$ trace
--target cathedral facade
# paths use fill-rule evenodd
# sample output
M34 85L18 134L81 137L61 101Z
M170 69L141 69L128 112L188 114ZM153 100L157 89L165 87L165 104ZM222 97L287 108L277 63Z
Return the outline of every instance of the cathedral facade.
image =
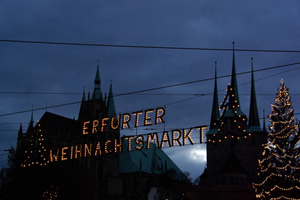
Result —
M120 135L120 123L117 119L113 94L112 85L110 85L108 96L102 94L100 74L98 64L94 84L93 94L86 95L84 90L83 94L78 119L70 119L47 111L35 125L32 115L27 131L23 131L22 124L19 129L15 161L17 175L13 182L16 192L15 194L8 194L8 199L53 199L61 199L122 200L131 199L136 200L164 198L171 196L181 196L185 190L191 183L171 159L159 148L155 144L145 145L138 151L128 151L128 138ZM99 123L105 120L111 122L112 126L99 127Z

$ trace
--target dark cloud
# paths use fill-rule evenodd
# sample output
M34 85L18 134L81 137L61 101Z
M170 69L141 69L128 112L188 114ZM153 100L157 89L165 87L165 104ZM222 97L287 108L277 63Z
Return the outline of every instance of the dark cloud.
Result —
M232 48L232 41L236 41L236 48L249 49L272 49L297 50L299 46L299 2L263 1L133 1L129 3L124 1L91 1L87 2L71 1L12 1L0 1L0 39L8 39L89 43L137 45ZM80 94L43 95L7 94L1 93L1 114L31 109L32 105L36 108L78 101L85 85L86 91L92 92L97 63L99 59L103 93L108 91L112 79L114 93L118 94L184 82L214 77L214 62L218 60L218 76L231 74L232 52L222 51L200 51L124 48L27 44L0 42L0 72L1 76L0 91L43 92L71 92ZM115 97L117 112L134 111L163 105L167 105L167 118L165 126L171 128L190 127L209 123L212 95L208 95L189 100L192 96L183 96L182 94L210 94L213 90L213 80L150 92L148 93L163 95L132 95ZM290 67L255 73L255 79L261 79L273 74L280 74L256 82L259 112L262 118L262 109L266 110L266 114L271 112L270 105L273 101L281 78L283 78L290 89L296 113L300 111L298 104L300 92L297 79L299 70L284 73ZM260 69L299 61L298 53L282 53L236 52L237 73L251 70L250 58L254 56L254 69ZM169 154L184 171L191 171L194 177L201 174L204 160L194 161L196 153L190 156L189 152L205 149L205 145L167 149ZM17 130L21 122L26 130L30 117L30 112L16 115L0 117L0 130ZM0 150L6 149L16 144L17 133L13 131L1 131ZM248 115L250 94L250 83L239 87L242 110ZM79 104L52 109L48 111L72 118L78 116ZM223 97L229 78L218 79L219 93L219 102L223 102ZM238 83L242 84L250 81L250 74L238 76ZM38 120L46 110L34 112L34 121ZM171 104L170 103L181 101L181 103ZM164 95L166 94L180 94L182 95Z

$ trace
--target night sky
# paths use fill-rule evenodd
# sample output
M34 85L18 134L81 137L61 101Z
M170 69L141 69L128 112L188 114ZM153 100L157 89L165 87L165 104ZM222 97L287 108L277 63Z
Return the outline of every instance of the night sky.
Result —
M299 52L279 52L239 51L239 49L254 50L299 50L300 38L300 1L259 1L261 0L237 1L230 0L220 1L202 1L156 0L146 1L134 0L128 1L106 0L91 1L57 0L33 1L1 0L0 5L0 40L20 40L96 44L202 48L231 49L233 40L237 50L235 54L237 73L251 71L251 56L254 60L254 70L300 62ZM30 120L31 112L27 112L11 115L6 114L33 109L46 108L32 113L35 122L41 118L47 107L81 101L83 91L92 92L98 59L99 60L102 93L108 93L111 81L115 95L192 81L213 78L215 61L217 61L218 76L231 75L232 51L210 50L185 50L142 48L125 48L109 47L14 43L1 41L0 46L0 134L0 153L12 146L16 146L17 132L21 122L25 131ZM114 97L117 113L131 112L164 106L166 106L165 124L148 127L154 130L143 130L147 127L139 127L138 133L187 128L202 125L209 125L212 104L214 80L200 82L135 94ZM274 102L276 92L282 77L290 91L295 113L300 113L298 81L300 69L300 64L286 67L263 71L255 73L257 99L260 118L264 109L268 115L271 111L270 104ZM182 170L190 172L193 179L202 174L206 159L205 144L195 144L190 146L166 148L164 150ZM248 117L250 96L250 73L237 76L239 88L241 108ZM47 111L70 118L78 118L80 103L67 106L46 109ZM227 85L230 81L230 77L218 79L219 103L223 101ZM136 129L122 130L121 134L136 134ZM0 168L6 164L6 156L0 156Z

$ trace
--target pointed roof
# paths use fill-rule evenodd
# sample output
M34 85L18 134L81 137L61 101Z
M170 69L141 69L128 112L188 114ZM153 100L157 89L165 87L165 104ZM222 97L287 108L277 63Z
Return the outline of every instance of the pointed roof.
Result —
M18 138L22 137L23 133L22 124L21 122L20 125L18 133Z
M238 116L242 116L245 120L246 118L246 116L242 110L241 111L239 100L238 87L236 74L235 57L235 50L233 45L233 56L232 67L231 84L229 84L227 89L227 93L224 99L224 101L221 105L221 108L226 109L222 116L223 117L229 118ZM228 103L225 102L228 100ZM234 41L233 44L234 46Z
M39 121L39 122L44 129L49 131L47 133L47 138L56 138L58 133L71 133L74 137L72 138L76 140L77 136L78 135L82 135L82 123L74 119L72 119L49 112L45 112ZM74 141L70 141L69 134L61 134L60 136L62 141L67 141L72 142Z
M249 118L249 122L247 131L250 132L261 132L262 130L260 126L259 116L257 106L256 95L254 79L253 66L253 58L251 58L251 76L252 74L251 83L251 94L250 105Z
M219 109L218 92L217 85L217 62L215 62L215 77L214 88L213 101L211 117L210 126L210 131L207 132L207 134L216 134L218 132L219 124L219 120L220 116Z
M100 84L101 83L100 76L99 67L99 63L98 61L97 67L96 76L95 77L95 81L94 79L95 84Z
M94 82L94 89L92 97L92 100L96 99L97 100L102 100L101 82L100 78L99 65L99 61L98 61L96 74Z
M30 123L34 124L33 123L33 105L32 107L31 118Z
M28 126L27 133L29 133L33 131L33 122L34 124L33 117L33 105L32 107L31 118Z
M234 100L238 101L235 103L239 104L238 86L237 82L236 73L235 59L235 55L234 42L233 43L233 54L232 69L231 84L231 88L232 86L234 97L232 98L231 96L230 101L236 101Z
M83 93L81 104L79 113L78 118L79 121L81 121L83 116L84 106L85 101L86 103L85 90L84 88Z
M265 110L263 110L263 132L267 132L265 121Z
M114 97L113 98L112 84L110 84L110 88L109 92L107 105L108 111L108 117L111 118L116 114L115 110Z
M85 87L84 87L82 99L82 102L86 101L85 92Z

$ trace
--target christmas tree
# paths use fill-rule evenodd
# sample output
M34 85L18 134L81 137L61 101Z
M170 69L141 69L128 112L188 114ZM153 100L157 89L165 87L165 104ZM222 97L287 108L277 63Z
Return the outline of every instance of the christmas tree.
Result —
M299 178L300 166L299 139L298 131L299 126L294 117L294 112L289 91L282 79L279 90L278 88L274 104L271 104L272 112L269 117L271 124L269 131L267 143L263 145L264 149L262 153L262 158L258 160L259 164L258 175L261 183L253 183L257 199L300 199L300 182Z
M40 126L40 124L38 121L36 128L31 128L33 129L29 136L29 145L27 149L24 153L24 159L23 164L21 164L22 167L39 166L47 165L49 162L47 158L47 151L44 145L45 141L44 140L44 136Z

